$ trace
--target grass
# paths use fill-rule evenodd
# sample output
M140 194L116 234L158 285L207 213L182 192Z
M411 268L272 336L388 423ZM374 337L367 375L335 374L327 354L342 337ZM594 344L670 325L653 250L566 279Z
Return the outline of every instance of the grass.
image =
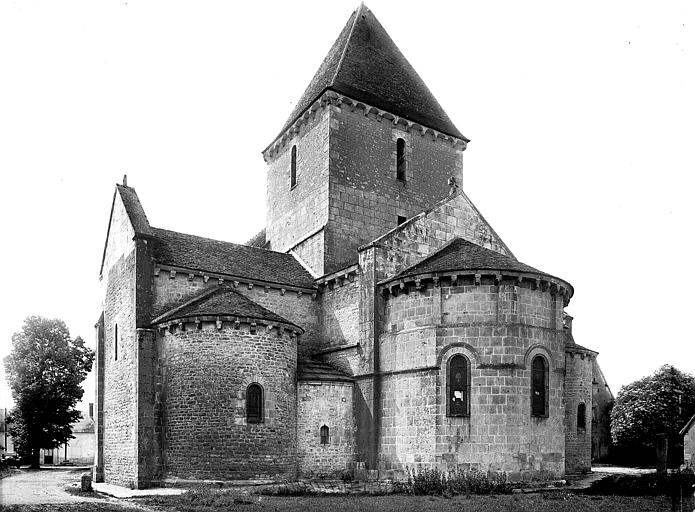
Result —
M608 510L612 512L665 512L670 510L670 499L663 497L591 496L571 494L561 491L551 493L475 496L459 496L455 497L390 495L386 496L314 496L288 497L245 495L235 491L195 490L180 496L159 497L146 499L143 503L158 509L185 512L215 512L220 511L273 512L356 512L360 511L415 512L426 510L441 512L497 512L501 511L526 512L596 512Z

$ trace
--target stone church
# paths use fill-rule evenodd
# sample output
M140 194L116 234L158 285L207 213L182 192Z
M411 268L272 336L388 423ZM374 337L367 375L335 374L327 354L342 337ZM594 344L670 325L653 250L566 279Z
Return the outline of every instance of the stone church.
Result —
M520 262L462 190L462 155L468 143L369 9L362 4L351 16L288 119L262 153L267 165L267 227L244 246L151 226L135 191L125 181L115 189L100 274L105 294L98 324L95 480L139 488L179 481L273 479L340 475L347 471L372 478L398 478L407 467L470 468L507 474L510 479L553 478L590 469L595 396L609 391L604 381L597 387L596 352L573 342L570 317L563 312L574 292L569 282Z

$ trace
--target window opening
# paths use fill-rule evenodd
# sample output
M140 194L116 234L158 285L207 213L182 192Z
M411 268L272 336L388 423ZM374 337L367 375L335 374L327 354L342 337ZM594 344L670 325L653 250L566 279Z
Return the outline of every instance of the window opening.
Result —
M325 425L323 425L320 429L320 443L326 445L324 444L329 444L329 427Z
M259 423L263 422L263 390L260 384L253 383L248 386L246 393L246 415L247 423Z
M447 380L448 390L448 416L468 416L469 410L469 385L470 379L469 362L463 355L455 355L450 359L449 364Z
M115 324L114 329L114 360L118 360L118 326L119 325Z
M291 174L291 189L297 185L297 148L294 144L291 150L291 168L290 172Z
M545 359L541 356L536 356L532 362L532 384L531 388L532 414L534 416L539 416L543 417L547 416L547 365Z
M586 428L586 405L583 403L579 403L577 410L577 430L583 432Z
M398 138L396 144L396 157L397 179L400 181L405 183L406 179L406 150L405 140L401 138Z
M398 215L397 218L398 226L399 226L406 222L407 218L404 216L402 216Z

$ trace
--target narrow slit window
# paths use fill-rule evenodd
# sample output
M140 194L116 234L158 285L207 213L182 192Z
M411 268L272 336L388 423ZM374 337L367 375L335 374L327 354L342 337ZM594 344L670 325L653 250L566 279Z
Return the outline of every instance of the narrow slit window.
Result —
M246 393L246 417L247 423L260 423L264 421L263 389L260 384L253 383L248 386Z
M532 362L532 374L531 393L532 415L539 417L548 417L548 407L547 403L548 393L548 366L544 357L540 356L535 356Z
M578 432L584 432L586 429L586 405L583 403L579 403L577 410L577 428Z
M114 329L114 360L118 360L118 326L119 325L115 324Z
M406 156L406 147L405 140L401 138L398 138L396 144L396 160L397 180L398 180L404 183L406 182L406 169L407 165Z
M291 169L290 167L291 189L297 185L297 148L295 144L291 150Z
M320 429L320 443L323 445L329 444L329 438L330 440L329 431L329 427L325 425L323 425Z
M447 393L448 397L447 404L447 416L469 416L470 394L470 365L468 360L465 356L459 355L455 355L450 360L448 365L447 380Z

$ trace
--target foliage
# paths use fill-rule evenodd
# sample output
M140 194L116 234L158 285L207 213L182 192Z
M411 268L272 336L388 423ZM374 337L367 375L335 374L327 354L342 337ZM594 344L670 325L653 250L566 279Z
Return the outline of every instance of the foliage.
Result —
M446 495L444 496L479 494L503 494L512 492L513 485L507 481L506 474L500 473L486 473L475 469L467 470L461 469L445 472L435 467L434 469L422 468L415 470L406 467L407 479L397 485L398 489L406 494L417 495Z
M73 439L71 424L80 419L81 413L74 408L83 395L81 384L92 367L94 352L78 337L72 340L64 321L32 316L25 320L22 330L12 336L13 351L4 360L7 377L11 388L15 406L8 418L9 430L18 454L32 454L32 465L38 466L39 449L52 449Z
M666 364L652 375L636 381L622 388L618 394L611 415L611 432L613 441L616 445L629 446L641 445L653 447L656 434L665 433L675 437L695 412L695 377L680 371Z

